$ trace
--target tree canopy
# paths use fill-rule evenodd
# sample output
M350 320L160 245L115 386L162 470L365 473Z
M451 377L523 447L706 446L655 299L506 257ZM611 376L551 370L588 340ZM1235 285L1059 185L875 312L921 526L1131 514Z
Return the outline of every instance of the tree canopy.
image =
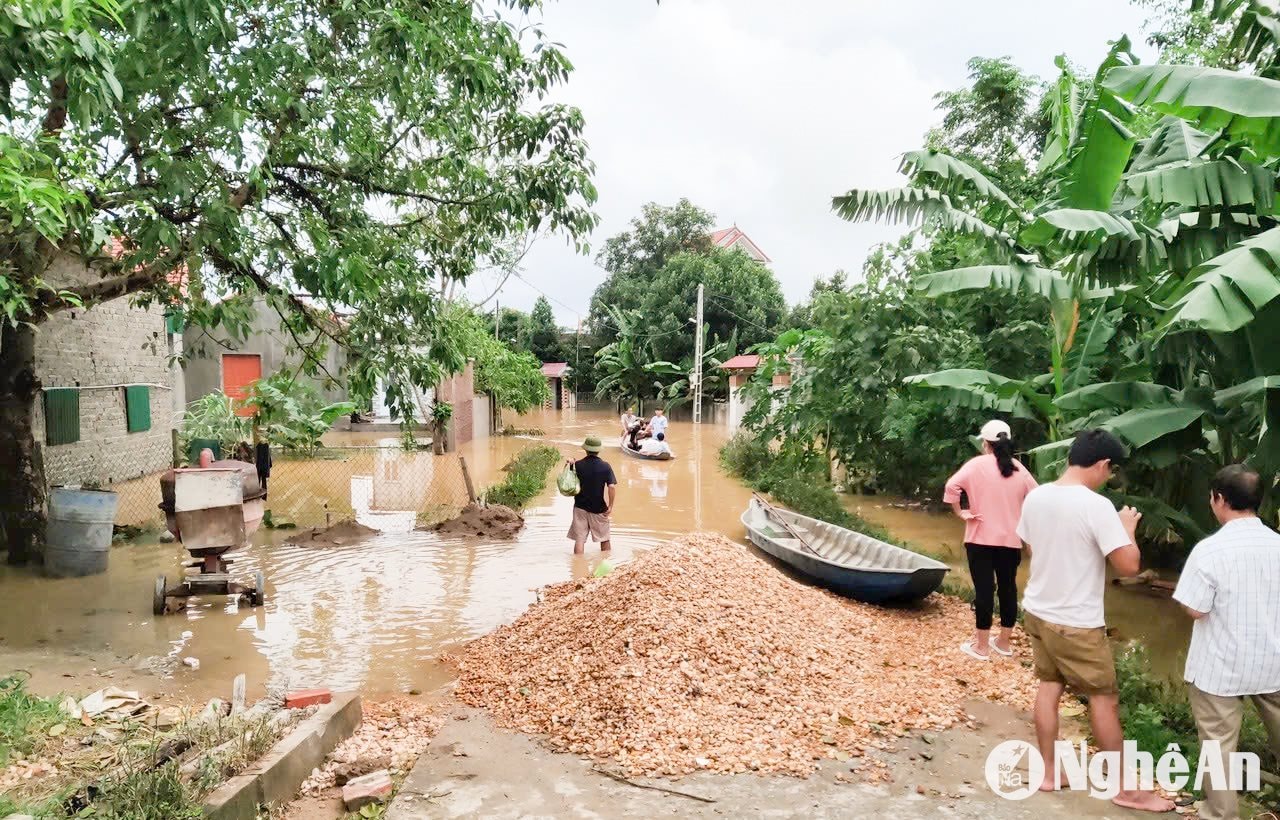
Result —
M539 295L529 316L527 348L540 362L556 362L565 360L565 351L562 343L560 330L555 321L554 313L550 303L545 296Z
M193 324L234 323L239 293L263 294L315 370L325 344L348 344L361 353L347 379L356 396L369 396L384 379L389 401L409 415L412 384L425 388L462 365L456 345L441 342L440 297L445 281L464 278L501 243L536 230L560 231L579 242L596 223L589 206L595 200L580 111L545 99L572 69L563 52L527 16L536 2L512 0L482 6L463 0L318 3L293 0L19 0L0 9L0 215L0 317L5 378L0 379L0 449L22 478L3 491L23 508L6 522L10 543L33 540L41 507L30 432L36 381L31 369L31 329L57 310L126 295L170 303ZM52 259L71 253L89 264L89 275L67 282L46 279ZM339 309L354 316L336 333L314 319ZM187 288L166 275L175 269L187 271Z

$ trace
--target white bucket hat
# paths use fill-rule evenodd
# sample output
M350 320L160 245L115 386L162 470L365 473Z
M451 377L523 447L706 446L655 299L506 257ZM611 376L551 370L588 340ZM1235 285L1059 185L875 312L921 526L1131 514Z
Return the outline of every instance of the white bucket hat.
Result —
M1001 435L1011 439L1011 428L1007 423L1001 420L995 419L987 422L981 429L979 435L982 440L990 442L994 442L998 440Z

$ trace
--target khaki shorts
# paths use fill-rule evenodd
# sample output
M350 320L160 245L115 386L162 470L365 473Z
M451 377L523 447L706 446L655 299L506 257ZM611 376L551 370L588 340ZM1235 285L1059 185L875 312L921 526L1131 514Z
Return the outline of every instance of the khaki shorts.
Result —
M1024 612L1024 629L1031 641L1035 674L1040 681L1062 683L1084 695L1105 695L1118 693L1113 654L1105 633L1105 627L1081 628L1060 625L1047 622L1028 612Z
M610 541L610 521L607 515L592 513L578 507L574 507L572 521L567 537L577 542L586 542L588 537L597 542Z

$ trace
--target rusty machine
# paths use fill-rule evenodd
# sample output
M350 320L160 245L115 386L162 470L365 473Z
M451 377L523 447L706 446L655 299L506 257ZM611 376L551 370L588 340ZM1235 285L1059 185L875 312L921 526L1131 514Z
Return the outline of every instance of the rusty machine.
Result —
M236 460L214 461L206 450L198 467L169 470L161 476L161 505L169 530L195 559L184 566L182 580L171 587L163 574L156 578L153 597L153 614L164 615L169 600L206 595L241 595L251 606L261 606L265 601L265 576L257 570L251 584L233 580L228 567L234 562L225 553L245 546L262 521L266 491L262 489L254 465Z

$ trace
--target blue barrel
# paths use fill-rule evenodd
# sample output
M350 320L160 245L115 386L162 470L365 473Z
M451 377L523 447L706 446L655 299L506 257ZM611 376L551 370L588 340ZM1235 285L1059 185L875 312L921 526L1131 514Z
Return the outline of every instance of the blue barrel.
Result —
M115 492L56 487L50 491L44 562L45 573L56 577L83 576L105 572L107 568L118 496Z

